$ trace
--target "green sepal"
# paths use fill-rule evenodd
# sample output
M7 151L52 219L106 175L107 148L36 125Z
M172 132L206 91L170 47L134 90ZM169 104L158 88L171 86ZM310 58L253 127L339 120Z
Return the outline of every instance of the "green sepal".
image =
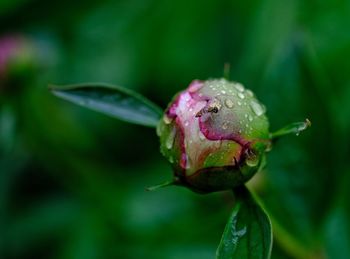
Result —
M300 133L310 127L311 127L311 123L309 119L305 119L305 121L303 122L298 122L292 123L280 129L273 133L270 133L270 137L271 139L275 139L285 135L292 134L294 134L298 136Z
M166 181L160 184L152 186L146 188L146 191L154 191L159 189L162 188L174 185L178 185L179 184L178 180L174 179L176 180Z

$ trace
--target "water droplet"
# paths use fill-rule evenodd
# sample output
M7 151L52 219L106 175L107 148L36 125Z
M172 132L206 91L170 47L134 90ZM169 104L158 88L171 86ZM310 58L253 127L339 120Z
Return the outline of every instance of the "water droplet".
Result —
M193 110L192 106L189 110L189 112L192 112Z
M243 92L244 90L244 86L240 83L235 83L235 85L234 85L236 89L240 92Z
M250 103L250 105L252 109L257 116L260 116L265 113L265 108L257 102L253 100Z
M245 226L244 226L240 229L238 229L237 223L237 219L235 218L232 223L231 226L230 232L231 238L229 239L227 239L223 242L225 247L232 246L236 246L240 239L244 237L246 235L247 231L247 227Z
M250 120L248 121L253 121L253 118L250 114L248 118Z
M301 124L297 127L296 136L299 136L301 132L308 128L311 124L311 122L307 119L305 120L307 121Z
M246 163L249 167L253 167L257 166L259 162L259 158L252 150L248 150L247 153L246 161L245 161Z
M265 151L268 152L272 150L272 143L270 142L268 142L266 147Z
M239 100L237 103L240 107L242 104Z
M189 124L190 123L186 120L184 123L184 125L186 128Z
M232 108L233 106L234 105L232 100L228 99L225 100L225 106L226 104L227 108Z
M245 118L248 118L248 114L245 114Z
M222 94L226 94L226 91L222 90L221 92Z
M236 226L233 233L232 233L233 235L233 239L235 239L231 241L235 244L238 243L239 239L243 237L246 233L247 232L247 228L245 225L242 229L238 230L237 231Z
M170 124L172 121L173 120L166 115L164 115L163 118L164 123L166 124Z
M171 132L170 132L165 144L167 149L171 149L173 145L176 133L176 129L174 127Z
M254 97L254 95L252 91L248 89L246 91L246 95L249 97Z
M239 98L244 99L245 97L243 93L239 92L238 95Z
M186 169L190 169L190 160L188 155L186 155Z

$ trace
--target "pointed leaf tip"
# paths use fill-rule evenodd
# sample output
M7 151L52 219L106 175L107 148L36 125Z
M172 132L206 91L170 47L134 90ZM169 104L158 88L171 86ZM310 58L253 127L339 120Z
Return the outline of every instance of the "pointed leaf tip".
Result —
M66 86L49 85L49 90L56 96L82 106L127 122L152 127L156 127L162 115L162 109L141 95L129 89L118 86L100 83L85 83L87 84L65 85Z

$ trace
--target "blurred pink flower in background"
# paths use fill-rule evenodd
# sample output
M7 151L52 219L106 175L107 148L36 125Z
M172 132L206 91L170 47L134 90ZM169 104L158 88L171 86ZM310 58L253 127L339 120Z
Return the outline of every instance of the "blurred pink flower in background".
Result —
M27 53L26 53L29 48L28 43L29 42L22 37L23 36L17 35L6 35L1 37L0 38L0 77L5 77L11 63L15 63L19 60L23 58L26 59Z

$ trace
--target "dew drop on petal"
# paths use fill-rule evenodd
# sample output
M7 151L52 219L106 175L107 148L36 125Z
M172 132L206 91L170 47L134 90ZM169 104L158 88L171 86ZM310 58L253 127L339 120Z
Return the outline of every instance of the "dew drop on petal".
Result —
M235 85L234 85L236 89L240 92L243 92L244 90L244 86L240 83L235 83Z
M225 102L225 106L226 104L227 108L232 108L233 106L233 101L229 99L226 99Z
M254 167L258 165L259 161L259 159L257 155L252 152L249 152L245 161L248 166L250 167Z
M190 156L186 155L186 169L190 169L190 163L191 165L190 161L189 157Z
M249 97L254 97L254 95L252 91L248 89L246 91L246 95Z
M245 97L243 93L239 92L238 95L239 98L244 99Z
M173 120L166 115L164 115L163 118L164 123L168 125L168 123L169 125L172 121Z
M166 140L165 144L166 146L166 148L171 149L173 145L176 133L176 128L173 128Z
M267 146L266 147L265 152L268 152L272 150L272 146L271 142L268 142Z
M257 102L253 100L250 103L250 105L254 113L258 116L260 116L265 113L265 108Z

